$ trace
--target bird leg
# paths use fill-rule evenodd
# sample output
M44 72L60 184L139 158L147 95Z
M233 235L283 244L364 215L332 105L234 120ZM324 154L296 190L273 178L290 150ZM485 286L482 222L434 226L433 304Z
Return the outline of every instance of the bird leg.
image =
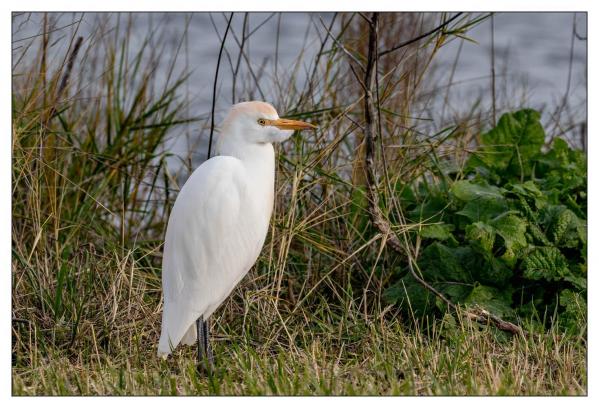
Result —
M209 340L209 322L204 320L202 315L196 321L196 328L198 351L198 370L206 372L212 371L214 364L214 360L212 351Z
M214 367L214 360L213 353L210 342L210 327L209 318L203 321L203 330L204 350L210 370Z
M202 326L203 319L201 315L196 321L197 349L198 347L198 370L201 371L204 366L204 332Z

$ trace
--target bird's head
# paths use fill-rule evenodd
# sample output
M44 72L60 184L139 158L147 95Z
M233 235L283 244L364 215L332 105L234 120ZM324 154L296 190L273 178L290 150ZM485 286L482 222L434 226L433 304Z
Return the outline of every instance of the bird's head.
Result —
M257 101L249 101L236 104L232 106L223 124L221 136L223 138L233 137L241 141L248 143L266 143L281 142L287 139L292 135L294 130L299 130L316 128L316 126L302 121L280 118L273 106L265 102Z

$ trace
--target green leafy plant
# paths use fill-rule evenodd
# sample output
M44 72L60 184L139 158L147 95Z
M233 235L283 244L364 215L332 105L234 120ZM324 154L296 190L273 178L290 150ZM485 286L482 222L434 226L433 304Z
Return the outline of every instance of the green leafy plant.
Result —
M424 279L453 301L467 307L480 307L505 319L521 320L523 324L540 321L556 312L558 321L565 330L583 332L586 293L587 245L586 222L586 161L584 153L569 148L565 141L556 138L547 151L543 151L545 137L538 112L530 109L502 115L496 127L481 136L482 144L468 159L459 177L449 183L428 184L425 190L420 184L413 186L414 198L404 203L410 221L422 226L416 234L421 243L418 264ZM405 270L398 281L386 291L387 300L404 304L415 314L442 312L444 308L413 279Z

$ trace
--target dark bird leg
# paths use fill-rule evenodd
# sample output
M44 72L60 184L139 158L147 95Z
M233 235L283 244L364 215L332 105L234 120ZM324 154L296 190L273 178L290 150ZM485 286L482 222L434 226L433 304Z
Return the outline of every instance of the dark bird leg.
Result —
M204 345L205 343L204 338L203 323L203 319L201 315L196 321L197 346L198 350L198 371L202 371L204 367Z
M210 328L209 319L204 320L202 323L204 346L204 350L207 360L209 367L212 370L214 367L214 361L213 352L210 343Z
M203 316L200 316L196 321L196 329L198 349L198 370L206 372L212 371L214 364L214 360L212 350L210 345L209 336L209 321L204 321Z

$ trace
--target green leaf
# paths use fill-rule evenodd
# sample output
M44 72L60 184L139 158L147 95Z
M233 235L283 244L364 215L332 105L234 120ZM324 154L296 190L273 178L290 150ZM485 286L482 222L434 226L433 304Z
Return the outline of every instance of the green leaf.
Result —
M473 274L477 280L484 284L493 285L499 287L506 287L513 275L512 268L508 267L505 262L500 259L493 257L489 257L487 261L487 267L479 270L477 274Z
M463 302L470 293L472 289L472 284L465 284L458 282L453 282L449 283L448 282L444 283L436 284L435 287L437 289L445 295L451 300L455 303L459 303ZM441 305L445 305L443 301Z
M401 183L399 179L395 186L395 193L399 198L403 205L416 203L417 201L416 197L410 185Z
M571 248L577 248L579 241L586 244L586 228L585 223L581 222L575 214L564 205L549 206L543 213L543 223L547 230L547 237L557 246Z
M535 175L538 179L539 184L547 197L552 204L560 204L568 206L579 218L586 218L586 195L587 173L586 157L585 153L579 150L574 150L569 148L566 142L561 139L556 138L553 143L552 148L546 153L542 155L535 160Z
M448 206L448 202L447 198L440 195L435 195L429 194L426 200L420 204L413 210L409 212L410 217L417 222L431 223L434 222L440 222L444 212Z
M566 288L565 290L561 291L559 295L559 303L561 307L565 309L559 316L560 325L568 332L574 334L583 333L586 329L586 317L587 303L582 295Z
M512 269L507 266L505 262L500 259L495 257L493 253L487 252L479 248L479 245L471 243L472 247L461 247L458 253L460 259L460 263L465 271L469 272L471 278L471 282L476 282L497 287L504 287L508 285L510 279L513 275Z
M514 315L514 312L511 307L511 291L507 290L499 290L490 286L476 285L475 286L469 296L465 299L464 303L467 305L476 305L488 311L493 314L503 317Z
M506 200L474 200L467 203L460 211L456 212L457 215L461 215L473 222L488 222L504 214L506 215L515 211L509 211L509 207L505 201Z
M567 142L560 138L555 138L549 151L538 158L537 161L540 165L539 168L541 175L550 170L554 170L577 169L581 170L586 168L586 160L583 154L578 151L573 150L568 146Z
M545 134L539 120L541 115L533 110L525 109L515 112L502 115L496 127L482 135L483 146L472 156L467 166L469 168L475 168L481 164L498 172L504 172L503 176L525 176L531 174L531 160L540 154L540 150L545 140Z
M524 196L536 198L544 196L542 192L533 180L529 180L523 183L516 183L511 185L511 191Z
M570 275L568 275L564 277L565 282L566 281L572 283L573 286L582 291L587 289L587 280L585 277Z
M452 194L459 199L466 202L479 199L499 199L499 200L503 199L502 190L500 188L493 186L477 184L467 180L461 180L455 182L451 188Z
M549 237L557 246L560 241L565 235L567 231L573 223L573 222L576 217L573 213L564 206L555 206L551 208L553 211L548 212L550 217L550 221L548 226Z
M522 263L523 271L523 276L528 279L535 280L540 280L555 281L571 274L570 273L567 260L557 248L544 246L546 247L536 247L525 257Z
M457 246L457 241L451 232L454 228L454 226L449 224L431 224L429 225L425 225L420 229L419 234L422 238L435 239L442 241L448 241L453 244Z
M448 281L467 282L471 282L470 276L468 272L463 269L461 262L461 253L465 248L451 248L444 245L439 242L435 242L426 247L423 251L419 261L420 268L425 278L431 282L443 282Z
M483 136L483 142L488 145L495 144L508 144L507 148L517 148L519 149L522 160L528 160L539 153L545 141L545 133L540 122L540 113L530 109L524 109L519 111L502 115L496 127Z
M430 312L434 306L434 295L423 287L409 274L397 282L397 283L385 290L383 297L389 303L396 303L406 312L412 311L416 317L420 317Z
M521 204L528 207L528 202L534 202L534 207L537 209L541 209L547 205L547 196L542 192L537 184L533 180L529 180L523 183L516 183L511 185L511 192L519 196Z
M567 163L569 160L569 153L571 150L568 145L566 141L560 138L555 138L553 141L551 150L554 152L555 156L561 159L559 163Z
M466 237L473 245L478 246L488 253L492 253L496 233L495 228L489 225L482 222L476 222L466 227Z
M526 221L515 215L510 214L505 216L502 216L494 220L491 225L495 228L497 234L503 238L505 246L505 253L501 256L510 266L514 265L522 250L527 247L526 234Z
M530 241L534 243L539 243L543 245L544 246L549 246L551 245L549 241L543 232L539 227L539 226L534 223L529 223L528 225L528 229L530 233Z

